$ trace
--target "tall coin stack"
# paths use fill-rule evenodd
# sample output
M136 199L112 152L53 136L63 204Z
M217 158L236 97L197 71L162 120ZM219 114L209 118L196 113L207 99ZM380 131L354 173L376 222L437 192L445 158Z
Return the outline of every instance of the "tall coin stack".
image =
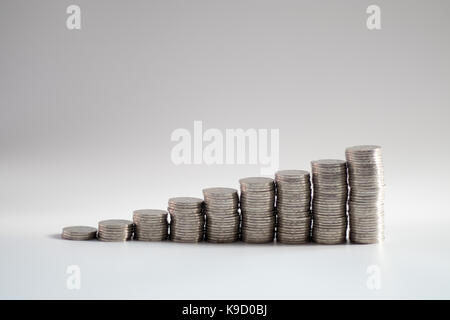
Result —
M308 242L310 238L311 216L311 212L310 208L311 202L311 189L310 176L309 172L301 170L285 170L276 172L275 176L277 195L276 205L277 213L277 228L276 235L277 241L282 243L297 244Z
M204 234L204 225L205 223L203 205L203 199L190 197L178 197L169 199L168 206L168 210L170 214L170 240L177 242L198 242L203 240Z
M133 234L133 222L128 220L116 219L110 220L103 220L98 223L98 240L105 241L126 241L131 239Z
M348 164L348 169L350 189L349 206L350 234L350 241L357 243L377 243L384 239L384 169L381 151L381 147L368 145L350 147L346 149L346 157Z
M157 241L166 240L168 236L168 223L167 218L168 214L167 211L162 210L148 209L143 209L139 210L135 210L133 213L133 220L135 228L134 239L144 241Z
M240 203L242 218L241 236L243 241L253 243L261 243L272 242L274 239L275 227L275 210L274 206L275 196L275 189L274 180L270 178L256 177L251 177L238 180L240 181L241 196Z
M315 242L323 244L336 244L346 242L347 220L347 205L348 191L346 162L342 160L318 160L311 162L312 168L313 194L313 219L312 238Z
M217 187L215 188L208 188L203 190L205 206L206 222L206 240L210 242L223 243L236 241L239 237L240 218L238 210L239 206L238 190L230 188Z

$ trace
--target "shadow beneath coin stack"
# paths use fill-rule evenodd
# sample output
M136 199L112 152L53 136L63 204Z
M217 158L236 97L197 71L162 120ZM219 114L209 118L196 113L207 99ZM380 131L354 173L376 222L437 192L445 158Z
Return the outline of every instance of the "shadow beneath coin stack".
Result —
M52 234L48 235L48 238L55 239L63 240L61 236L61 234L57 233L59 234L54 233L56 234Z

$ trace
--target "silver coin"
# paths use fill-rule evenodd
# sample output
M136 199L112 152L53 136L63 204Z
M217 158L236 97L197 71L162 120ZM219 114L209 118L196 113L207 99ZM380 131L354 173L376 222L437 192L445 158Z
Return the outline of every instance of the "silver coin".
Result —
M69 227L64 227L62 231L61 236L63 239L70 240L90 240L96 238L97 234L97 229L92 227L86 226L73 226Z
M249 186L251 187L256 186L269 186L273 185L274 181L272 178L260 177L246 177L248 178L243 178L239 180L240 185Z
M272 236L270 236L263 238L254 237L246 235L242 235L242 241L246 242L247 243L259 244L264 243L270 243L274 241L274 237Z
M95 238L97 233L97 229L92 227L86 226L73 226L69 227L64 227L62 231L62 238L69 240L88 240L93 239Z
M153 209L139 209L141 210L137 210L133 211L133 217L136 218L142 219L151 218L151 219L156 218L163 218L167 216L167 211L163 210Z
M203 203L203 199L192 197L173 197L175 198L170 198L168 202L172 204L179 205L193 205L195 206L200 205Z
M183 197L169 199L170 226L169 231L169 240L176 242L197 242L202 241L204 237L205 223L204 200L199 198Z
M275 180L277 183L277 185L284 182L308 182L309 184L310 178L310 174L308 171L302 170L281 170L275 173Z
M134 236L134 240L143 241L162 241L168 239L168 228L169 230L167 219L168 215L167 211L162 210L148 209L143 209L141 210L135 210L133 213L133 221L135 225Z
M361 145L347 148L345 154L348 165L349 183L350 188L348 205L349 209L349 229L350 241L356 243L376 243L381 241L385 238L383 233L384 225L384 172L382 154L380 146L372 145Z
M104 220L99 222L99 226L101 227L114 228L120 228L129 227L133 225L133 222L129 220L119 219L112 219L108 220Z
M311 232L313 241L322 244L335 244L345 242L346 238L348 222L347 217L348 183L347 185L347 163L343 160L326 159L326 160L311 161L312 169L312 184L313 188L312 209L313 219Z
M310 211L311 201L311 189L310 176L309 172L302 170L292 170L276 173L277 196L277 219L276 236L277 242L289 244L301 244L309 242L311 223Z
M134 226L133 222L129 220L119 219L112 219L108 220L103 220L98 223L98 240L105 241L125 241L130 240L133 234Z
M205 197L205 198L209 198L218 199L216 198L223 199L223 198L227 199L231 198L232 199L236 198L238 196L238 192L236 189L223 187L215 187L213 188L209 188L203 189L203 193Z

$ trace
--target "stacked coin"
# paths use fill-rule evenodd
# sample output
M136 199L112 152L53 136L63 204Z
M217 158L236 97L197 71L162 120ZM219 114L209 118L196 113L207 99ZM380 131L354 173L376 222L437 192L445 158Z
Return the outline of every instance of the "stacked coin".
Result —
M313 194L313 220L312 237L315 242L323 244L336 244L346 242L347 222L347 213L346 215L348 193L347 174L346 162L342 160L318 160L311 162L312 168Z
M376 243L384 239L384 169L381 151L381 147L368 145L350 147L346 149L346 156L348 167L350 190L349 202L350 240L356 243Z
M72 227L67 227L63 228L62 233L62 235L61 235L63 239L72 240L90 240L96 238L97 233L97 229L92 227L86 226L70 226Z
M146 209L142 209L140 210L135 210L133 213L133 220L135 228L134 238L135 240L150 241L157 241L166 240L168 236L168 230L167 211L162 210Z
M98 240L105 241L126 241L131 239L133 234L134 227L133 226L133 222L128 220L116 219L110 220L103 220L98 223Z
M311 216L310 206L311 202L311 190L310 175L308 171L298 170L283 170L277 172L275 176L277 195L277 228L276 235L277 241L284 243L297 244L308 242L310 238Z
M241 192L240 206L242 215L242 227L241 234L242 240L246 242L257 243L273 242L275 229L275 223L276 215L274 206L275 196L275 187L274 180L270 178L256 177L239 179Z
M203 199L190 197L177 197L169 199L168 208L170 215L170 240L177 242L198 242L203 240L204 234L204 225L205 223L203 205Z
M232 242L238 240L239 236L240 216L238 211L239 203L238 190L230 188L217 187L215 188L208 188L203 190L205 206L206 222L206 240L210 242L215 242L219 243Z

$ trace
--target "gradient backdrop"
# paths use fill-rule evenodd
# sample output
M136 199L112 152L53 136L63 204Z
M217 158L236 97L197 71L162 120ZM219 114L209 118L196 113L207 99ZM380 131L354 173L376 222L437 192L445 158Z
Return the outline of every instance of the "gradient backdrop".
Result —
M0 15L0 298L157 298L450 298L450 214L447 206L450 192L449 148L450 126L450 25L448 1L339 1L259 0L45 1L1 0ZM140 208L165 208L169 196L201 196L202 187L219 186L238 187L238 178L260 174L258 165L174 165L169 157L174 144L169 138L175 128L193 129L193 120L202 120L204 128L280 129L280 168L310 169L310 160L322 158L344 158L345 147L358 144L378 144L383 147L386 176L386 241L383 245L361 246L212 245L208 244L68 242L57 238L62 226L85 224L94 226L104 218L131 218L131 211ZM372 3L381 6L382 30L370 31L366 28L366 7ZM66 29L66 9L71 3L81 6L82 30ZM72 264L81 266L81 290L66 289L66 267ZM381 289L371 291L367 286L367 266L376 265L381 269Z

